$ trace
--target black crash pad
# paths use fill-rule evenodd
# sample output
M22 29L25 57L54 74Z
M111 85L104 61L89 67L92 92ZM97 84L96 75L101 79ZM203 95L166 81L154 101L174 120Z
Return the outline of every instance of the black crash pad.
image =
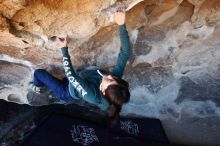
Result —
M155 119L141 118L121 118L117 126L113 129L108 126L102 126L95 123L89 121L67 116L68 115L57 114L53 114L46 119L24 140L20 146L124 146L170 146L162 126L159 120Z

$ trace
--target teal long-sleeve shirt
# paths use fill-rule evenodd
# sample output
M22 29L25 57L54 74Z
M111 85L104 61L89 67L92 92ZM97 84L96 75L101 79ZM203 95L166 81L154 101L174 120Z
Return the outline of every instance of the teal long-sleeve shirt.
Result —
M102 109L103 110L104 110L108 109L109 105L109 104L104 97L103 98L99 87L100 87L102 79L102 73L98 70L83 70L79 72L75 72L73 67L72 64L70 56L68 52L68 49L69 48L65 47L61 49L63 57L63 62L65 73L69 81L69 90L70 94L73 98L74 99L82 99L88 102L89 103L96 105ZM121 46L119 55L115 66L111 72L111 75L116 76L121 78L123 75L124 70L130 55L132 51L127 30L125 25L119 25L119 31Z

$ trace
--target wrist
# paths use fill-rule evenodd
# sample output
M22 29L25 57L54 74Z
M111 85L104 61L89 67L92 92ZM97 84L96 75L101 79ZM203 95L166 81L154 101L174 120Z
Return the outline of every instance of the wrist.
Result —
M60 49L68 49L68 47L66 46L62 46L64 47L60 47Z
M117 22L118 25L122 25L126 23L124 22Z
M122 26L126 23L120 23L122 24L118 24L118 26Z

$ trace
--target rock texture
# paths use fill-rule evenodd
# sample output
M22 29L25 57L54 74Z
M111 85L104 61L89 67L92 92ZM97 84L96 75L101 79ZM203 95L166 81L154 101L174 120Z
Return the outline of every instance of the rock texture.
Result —
M127 66L124 78L130 82L131 101L123 107L122 114L126 115L156 117L161 119L170 140L173 143L192 145L220 145L220 140L217 138L220 133L220 128L217 123L220 119L220 16L220 0L214 0L108 0L58 0L0 0L0 98L9 101L29 104L26 98L27 90L27 84L30 80L34 69L39 68L45 68L51 72L58 71L58 75L63 76L60 51L49 38L55 35L62 36L66 35L70 38L69 49L75 69L81 68L93 65L103 68L110 68L115 64L119 50L120 44L116 27L112 21L114 11L117 7L122 5L126 7L133 6L126 14L126 22L133 48L133 54Z

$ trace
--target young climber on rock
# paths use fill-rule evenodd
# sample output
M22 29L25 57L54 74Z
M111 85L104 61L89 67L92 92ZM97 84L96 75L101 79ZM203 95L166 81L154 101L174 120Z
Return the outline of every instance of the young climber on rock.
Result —
M97 106L103 110L107 110L109 117L113 117L118 116L120 111L123 104L129 101L130 95L127 82L121 78L123 74L125 67L131 53L131 46L129 40L128 33L126 29L125 22L125 12L124 8L118 8L115 14L115 21L118 26L120 38L121 46L119 55L115 66L111 72L106 74L106 72L99 70L89 70L85 69L75 73L68 51L67 42L66 38L62 39L56 37L56 43L61 49L63 57L63 62L66 78L60 80L54 77L46 71L41 69L35 70L34 74L34 78L32 84L30 84L31 89L36 92L40 93L41 87L45 86L52 90L55 95L60 98L60 100L68 102L74 100L79 100L80 99Z

